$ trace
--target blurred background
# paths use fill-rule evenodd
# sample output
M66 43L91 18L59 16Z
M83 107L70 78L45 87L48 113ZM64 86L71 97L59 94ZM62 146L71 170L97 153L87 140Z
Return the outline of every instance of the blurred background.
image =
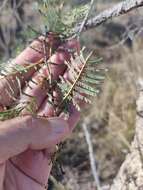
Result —
M59 159L63 169L63 172L58 172L53 170L53 175L61 184L55 182L55 186L51 185L50 190L95 190L96 186L90 164L88 147L85 136L85 132L83 129L83 124L86 119L86 123L90 136L90 140L93 146L94 155L93 156L96 162L98 177L102 186L107 187L111 184L119 169L126 155L130 150L130 144L133 138L134 133L136 110L136 99L138 95L137 90L138 85L137 81L142 75L143 61L143 8L140 8L120 17L112 19L98 27L83 33L81 37L81 44L85 46L90 50L94 49L97 55L103 58L103 64L110 69L106 76L106 78L102 86L102 91L99 97L93 100L93 104L91 105L83 111L81 120L73 134L66 142L59 156ZM35 8L36 5L34 0L0 0L0 62L4 62L14 57L21 52L34 37L34 35L32 31L27 28L31 26L37 30L40 30L41 20L38 13ZM95 0L95 5L92 14L95 15L119 2L118 0ZM88 0L69 0L67 5L71 8L75 6L89 2Z

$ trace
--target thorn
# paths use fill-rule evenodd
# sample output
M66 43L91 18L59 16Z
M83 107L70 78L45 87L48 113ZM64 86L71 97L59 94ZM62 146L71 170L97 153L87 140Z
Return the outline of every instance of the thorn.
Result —
M43 52L31 46L29 46L29 47L40 54L44 55L43 54Z
M35 97L24 92L22 92L22 94L31 98L35 98Z
M31 87L28 81L25 81L25 85L31 89L32 91L33 87Z
M39 84L32 79L30 79L31 82L37 85Z

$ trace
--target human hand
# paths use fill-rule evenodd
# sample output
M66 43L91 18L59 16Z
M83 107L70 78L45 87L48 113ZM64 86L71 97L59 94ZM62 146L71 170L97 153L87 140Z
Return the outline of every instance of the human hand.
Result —
M0 171L0 184L3 184L4 180L4 186L5 190L12 188L15 190L18 189L24 190L27 189L43 189L44 185L46 185L52 165L51 162L51 155L55 150L55 145L60 143L71 131L74 127L79 119L79 114L72 105L70 108L70 115L68 121L58 118L53 118L45 119L27 116L27 109L23 110L22 116L11 120L5 121L1 123L0 132L0 145L1 149L0 158L1 167ZM51 105L45 100L46 96L46 90L35 84L30 81L28 86L24 90L25 93L30 95L36 97L36 102L37 106L35 108L39 115L45 115L49 117L53 117L53 109ZM52 72L55 79L60 75L63 75L65 71L65 67L63 64L65 60L70 58L70 53L64 50L62 51L58 51L52 56L51 61L62 66L58 67L54 66L52 68ZM16 64L24 65L26 59L30 64L30 62L34 63L40 60L43 55L28 47L23 53L15 59ZM40 72L35 72L35 70L31 69L22 77L20 77L22 86L25 84L24 80L29 81L29 77L36 81L42 80L43 76L47 75L47 68L42 68ZM8 89L7 82L2 79L0 84L1 94L0 99L0 103L2 107L11 105L13 103L13 99L10 95L6 93L5 89ZM14 90L14 95L17 99L18 91L16 84L15 76L9 79ZM78 43L73 40L63 45L63 47L69 48L73 48L77 50ZM22 95L19 102L28 102L30 98L26 96ZM31 45L37 48L41 46L41 41L36 41ZM10 158L11 161L6 161ZM23 173L19 171L20 168Z

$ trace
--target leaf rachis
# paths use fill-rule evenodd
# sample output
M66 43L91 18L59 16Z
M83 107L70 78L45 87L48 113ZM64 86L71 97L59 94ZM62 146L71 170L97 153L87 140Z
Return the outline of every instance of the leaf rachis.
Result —
M62 105L68 98L73 91L73 90L80 78L84 70L84 68L85 68L88 61L91 57L93 53L94 52L91 52L86 59L78 75L76 79L72 85L70 89L66 95L64 97L62 101L59 106L60 108Z

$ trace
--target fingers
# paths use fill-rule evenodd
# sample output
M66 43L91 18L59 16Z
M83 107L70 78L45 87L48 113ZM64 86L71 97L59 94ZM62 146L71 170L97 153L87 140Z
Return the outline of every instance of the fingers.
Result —
M35 179L42 184L45 185L47 184L48 178L49 177L52 165L51 160L51 155L54 150L49 150L49 152L48 153L43 150L43 151L32 150L28 150L22 153L17 156L16 156L11 159L13 163L17 166L23 171L30 176ZM20 179L19 186L20 187L22 186L21 182L22 182ZM38 185L37 183L33 182L35 186ZM31 179L29 179L30 181L31 184ZM28 180L27 177L26 180ZM19 172L18 175L19 177ZM37 188L36 186L35 188ZM27 189L26 187L25 189ZM39 189L39 186L38 187Z
M15 64L21 65L25 65L25 63L35 63L43 57L43 54L39 52L42 52L42 41L41 37L39 38L33 42L18 56L17 57L15 60ZM36 48L37 50L37 51L35 50Z
M61 140L65 140L70 134L71 136L71 134L76 126L80 119L80 112L78 111L77 110L73 104L70 104L68 108L69 114L68 118L67 116L66 118L64 113L61 113L60 118L64 120L68 124L68 128L66 128L66 132L64 133L63 134L63 139ZM53 106L50 103L46 103L46 100L45 102L43 105L44 105L40 111L39 110L38 115L43 116L43 115L47 117L53 117L55 114L55 110ZM47 149L47 152L50 153L50 151L51 150ZM61 141L59 138L59 143L57 143L58 145Z
M69 104L68 109L69 116L66 119L67 122L69 127L69 134L67 135L71 135L70 134L76 126L80 119L80 112L78 111L77 110L73 104L71 104L73 103ZM39 116L51 117L55 116L56 111L54 106L46 100L45 101L42 106L38 113ZM66 114L62 113L60 115L61 118L65 119L65 115Z
M54 146L62 141L68 133L69 130L67 122L62 119L59 118L45 119L34 118L29 116L24 116L26 117L20 117L5 121L1 123L0 132L0 163L2 163L11 157L12 157L21 153L30 148L30 149L39 150L47 148L52 148L50 147Z
M18 84L18 82L23 86L24 81L28 79L35 71L35 68L32 68L28 70L28 72L21 74L20 73L18 74L11 75L0 79L0 104L5 105L3 106L8 106L13 102L18 95L19 91ZM14 65L24 65L27 63L34 63L38 61L42 58L43 55L37 52L29 47L28 47L12 62L14 62L13 66L14 68ZM33 46L37 46L40 50L41 46L41 41L36 40L30 45Z
M73 104L70 104L69 107L69 116L67 120L67 122L69 126L69 131L72 132L76 126L80 119L80 112L78 111L77 110Z
M64 71L65 73L67 67L66 67L64 63L66 62L64 61L70 61L71 57L73 54L73 52L79 52L80 47L79 46L79 41L77 39L73 39L68 41L57 49L57 54L55 54L55 55L51 57L50 61L54 63L56 63L56 65L51 65L51 72L53 76L53 79L58 79L59 76L64 74Z
M48 90L49 86L48 82L45 77L47 76L44 66L40 71L36 72L23 91L22 95L21 95L19 104L21 104L21 106L25 107L21 114L23 115L27 114L31 114L31 110L34 113L36 113L42 103L47 95Z
M38 109L44 100L48 95L49 86L48 85L48 79L49 75L47 71L47 67L45 66L44 66L33 76L31 81L30 81L28 86L25 88L24 92L26 95L25 97L25 95L21 97L21 101L19 102L24 102L28 104L28 102L30 102L33 97L37 101L35 102ZM64 64L64 62L67 56L67 52L58 52L51 57L51 61L55 64L56 64L56 66L53 65L51 68L51 72L53 77L53 79L57 79L61 73L62 75L63 73L66 68ZM28 112L24 110L23 113L25 114ZM60 65L59 68L57 65ZM32 110L35 111L37 110Z
M80 118L80 114L72 104L70 105L69 106L69 117L67 121L69 125L69 131L71 132L74 128L78 122ZM55 110L56 107L50 103L49 102L48 97L43 103L38 113L38 115L42 116L51 117L55 116ZM75 50L79 52L79 42L74 40L75 41L70 41L63 47L68 49L72 48L74 48L70 50ZM60 93L58 91L54 91L56 92L56 96L54 98L55 101L58 101L57 106L60 101L61 101L60 97ZM67 80L71 80L71 72L70 74L69 70L66 70L65 74L64 72L64 77L67 78L69 79ZM55 77L59 77L59 72L56 67L55 67L53 71ZM60 57L62 61L61 60L61 65L63 61L64 63L64 60L63 60L66 56L64 58L62 53ZM56 63L60 63L57 60L59 59L54 59L58 62ZM62 71L60 74L60 75L62 74L63 75ZM80 64L79 66L81 66Z
M37 118L39 119L33 119L32 122L32 126L34 126L36 125L33 135L32 140L31 138L31 143L29 147L30 148L33 150L41 150L41 149L54 147L55 145L60 143L65 137L68 134L69 130L67 122L60 118L49 118L48 120L46 119L41 119ZM39 142L39 138L40 140L42 142ZM38 136L35 135L38 134Z
M44 85L42 81L45 79L46 76L47 80L45 80L45 82L48 80L49 75L47 66L45 65L33 76L32 81L29 82L29 86L26 87L24 93L30 96L23 96L22 95L21 102L27 102L27 103L31 101L31 97L28 97L31 96L35 98L37 106L38 109L46 97L47 96L48 98L48 91L49 87ZM71 57L72 53L73 52L69 52L69 50L76 51L76 48L73 43L67 42L67 43L59 47L54 55L50 57L49 61L51 64L49 63L49 65L53 81L54 80L58 80L59 76L64 74L64 73L66 69L65 61L69 61ZM52 112L50 108L49 110L49 104L48 106L48 112L45 114L48 116L54 116L50 113ZM46 102L45 100L44 104L40 110L42 109L42 111L44 106ZM28 112L24 110L23 113L25 114ZM34 80L36 84L37 82L37 85L33 83ZM40 85L41 84L43 85ZM52 89L53 91L53 88Z
M35 71L35 67L31 67L26 73L13 75L0 79L0 104L4 106L8 106L12 104L12 102L16 101L17 97L20 92L20 88L22 88L27 80L32 76ZM53 79L57 79L59 75L63 73L64 72L66 68L63 64L64 60L70 59L70 54L68 51L69 49L74 51L78 51L78 44L76 40L71 40L73 41L68 41L67 43L60 47L58 51L50 60L51 62L56 63L56 65L52 65L51 68ZM14 65L23 65L34 64L41 60L44 56L42 52L44 51L43 48L43 37L40 37L40 38L36 40L19 55L14 61ZM47 37L47 43L51 44L55 49L60 44L59 39L51 37L53 35ZM49 50L47 47L47 57L48 59L49 54ZM20 85L21 87L18 86Z
M60 42L60 40L59 38L54 36L54 35L51 34L46 37L46 38L43 36L41 36L35 40L14 60L15 64L22 65L28 64L32 64L36 63L42 59L43 59L45 53L46 53L47 59L49 58L50 54L50 48L55 49L59 46ZM46 48L47 52L45 52L44 53L44 46L46 46ZM28 75L28 73L25 74Z
M37 39L28 47L13 61L12 67L14 67L17 65L27 66L31 64L36 65L35 67L30 67L27 71L27 72L20 73L16 73L12 75L10 75L6 77L1 77L0 80L0 104L4 106L8 106L12 104L13 101L15 101L19 93L19 83L21 87L23 87L25 83L33 74L39 68L39 64L42 60L44 55L43 45L45 39L44 37L40 37ZM59 43L60 43L58 38L55 38L51 35L46 38L46 42L48 47L46 48L47 52L47 59L49 56L49 50L50 52L49 44L54 48L58 47Z
M0 127L0 163L4 162L5 161L9 158L20 153L21 152L27 149L30 142L29 138L30 136L31 130L30 126L28 129L27 125L29 122L30 118L28 117L25 117L21 118L17 118L10 120L6 120L8 121L1 122Z

